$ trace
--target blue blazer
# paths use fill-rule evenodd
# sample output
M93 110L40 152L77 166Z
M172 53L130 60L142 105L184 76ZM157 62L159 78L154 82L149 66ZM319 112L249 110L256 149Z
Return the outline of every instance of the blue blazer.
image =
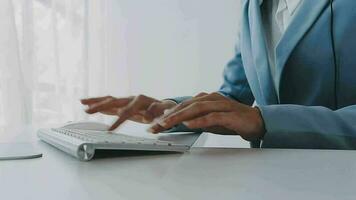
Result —
M242 0L242 13L241 30L236 50L236 55L224 70L224 83L220 90L224 95L251 106L255 100L259 108L260 108L267 132L261 144L263 148L297 148L340 149L356 149L356 9L356 0L334 0L334 40L337 65L339 69L337 98L339 107L335 107L335 69L330 27L331 19L331 12L329 0L304 0L287 30L276 48L276 64L277 72L274 81L270 73L265 35L261 17L260 0Z

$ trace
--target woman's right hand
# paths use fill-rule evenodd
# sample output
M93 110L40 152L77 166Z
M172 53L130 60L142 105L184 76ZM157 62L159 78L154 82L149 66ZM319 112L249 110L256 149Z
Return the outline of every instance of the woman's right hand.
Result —
M172 108L177 105L175 102L167 100L160 101L150 97L143 95L130 97L124 98L118 98L110 96L84 99L81 100L81 104L89 106L85 111L89 114L102 113L108 115L115 115L119 117L117 121L110 127L110 131L115 129L127 120L129 120L141 123L151 123L154 119L159 117L164 114L164 111L168 109Z

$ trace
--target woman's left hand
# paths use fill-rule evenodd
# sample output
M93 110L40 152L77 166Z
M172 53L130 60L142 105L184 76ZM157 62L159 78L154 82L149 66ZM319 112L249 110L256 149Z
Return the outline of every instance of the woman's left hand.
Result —
M259 109L248 106L227 98L218 93L206 94L203 93L189 100L178 105L166 113L151 126L150 131L153 133L157 133L171 128L181 123L192 129L201 129L220 134L234 134L239 135L246 140L252 141L263 138L265 131L264 123Z

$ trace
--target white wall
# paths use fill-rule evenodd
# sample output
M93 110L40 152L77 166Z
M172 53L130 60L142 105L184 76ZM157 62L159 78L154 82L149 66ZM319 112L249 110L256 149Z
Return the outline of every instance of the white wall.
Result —
M239 8L239 0L151 0L147 1L137 0L115 0L108 4L108 13L112 30L108 36L112 46L117 46L117 63L126 66L130 73L129 91L133 94L143 93L160 98L164 98L185 95L192 95L202 91L216 91L222 82L222 72L225 65L233 55L236 36L238 28Z

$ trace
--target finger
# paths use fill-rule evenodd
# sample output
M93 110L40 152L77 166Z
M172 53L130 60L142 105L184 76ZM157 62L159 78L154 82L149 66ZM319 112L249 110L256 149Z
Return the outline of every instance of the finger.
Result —
M150 112L143 110L141 111L139 111L139 115L136 116L139 117L140 121L138 122L145 123L151 123L155 118ZM134 118L130 118L131 121Z
M149 113L153 116L158 116L162 115L165 108L165 106L161 103L155 102L157 103L153 103L148 107L147 112L148 113Z
M119 118L115 121L114 125L113 123L112 125L108 130L108 131L112 131L119 127L123 122L119 119L121 118Z
M122 110L116 115L118 115L118 119L109 129L109 131L112 131L119 127L120 125L126 121L131 117L134 116L133 112L133 108L126 108Z
M140 111L139 113L135 115L130 118L129 119L129 120L141 123L150 123L155 119L150 114L145 112L146 111ZM108 115L117 115L121 109L117 108L119 109L114 108L116 109L104 110L105 111L100 111L100 113Z
M187 107L173 114L159 122L158 123L158 124L167 129L172 127L183 122L212 112L223 112L230 111L235 108L233 108L229 101L207 101L203 102L198 102L194 103Z
M99 101L95 103L90 104L89 103L88 108L84 111L89 114L93 114L96 107L101 107L99 106L105 105L114 101L114 99L112 98L109 98L105 99L101 101Z
M194 97L202 97L208 95L208 93L203 92L201 93L200 93Z
M164 118L168 118L169 116L174 114L174 113L178 112L183 109L189 106L194 103L204 101L211 101L226 100L226 97L224 97L221 95L217 93L214 93L203 96L205 95L201 94L200 94L201 96L198 95L198 96L191 99L183 102L171 109L169 113L162 116L162 120Z
M147 114L153 116L151 117L156 118L164 114L164 113L167 109L171 107L171 105L160 102L157 102L153 103L149 106L147 110Z
M219 102L211 101L212 102L206 101L208 102L198 102L194 103L180 111L171 115L167 118L161 119L157 119L155 123L153 123L149 130L150 132L155 133L161 132L173 127L176 125L188 120L199 117L199 116L204 115L211 112L217 112L230 111L234 107L226 101L217 101Z
M224 112L215 112L191 120L183 122L184 125L191 129L195 129L200 128L202 129L207 128L219 126L223 126L224 127L226 121L229 120L229 114Z
M147 107L152 103L152 99L142 95L138 95L140 96L135 97L133 101L132 101L125 107L117 113L117 114L119 118L110 128L109 131L113 130L117 128L124 122L133 116L139 113L140 110L142 110Z
M118 113L119 109L115 108L111 108L113 109L109 109L100 111L100 113L107 115L116 115Z
M102 101L106 99L112 98L114 97L108 96L104 96L106 97L102 97L90 98L82 99L80 100L83 105L87 105L95 103Z
M109 128L109 131L112 131L116 129L126 121L132 118L133 120L138 122L142 122L142 117L138 117L135 113L134 115L134 110L131 108L125 108L117 113L118 117L117 121Z
M163 115L169 115L172 111L172 109L165 109L163 113L165 114Z
M162 127L158 124L157 124L153 126L151 126L148 130L148 132L150 132L154 134L157 134L165 130L166 129Z
M218 126L212 126L214 127L210 127L204 128L204 132L206 132L222 135L236 135L236 132L232 130L228 129L224 127Z
M112 99L107 99L100 102L94 104L89 107L90 108L85 111L89 114L92 114L103 111L108 110L115 108L119 108L125 106L131 102L133 100L128 98L117 99L111 98Z

